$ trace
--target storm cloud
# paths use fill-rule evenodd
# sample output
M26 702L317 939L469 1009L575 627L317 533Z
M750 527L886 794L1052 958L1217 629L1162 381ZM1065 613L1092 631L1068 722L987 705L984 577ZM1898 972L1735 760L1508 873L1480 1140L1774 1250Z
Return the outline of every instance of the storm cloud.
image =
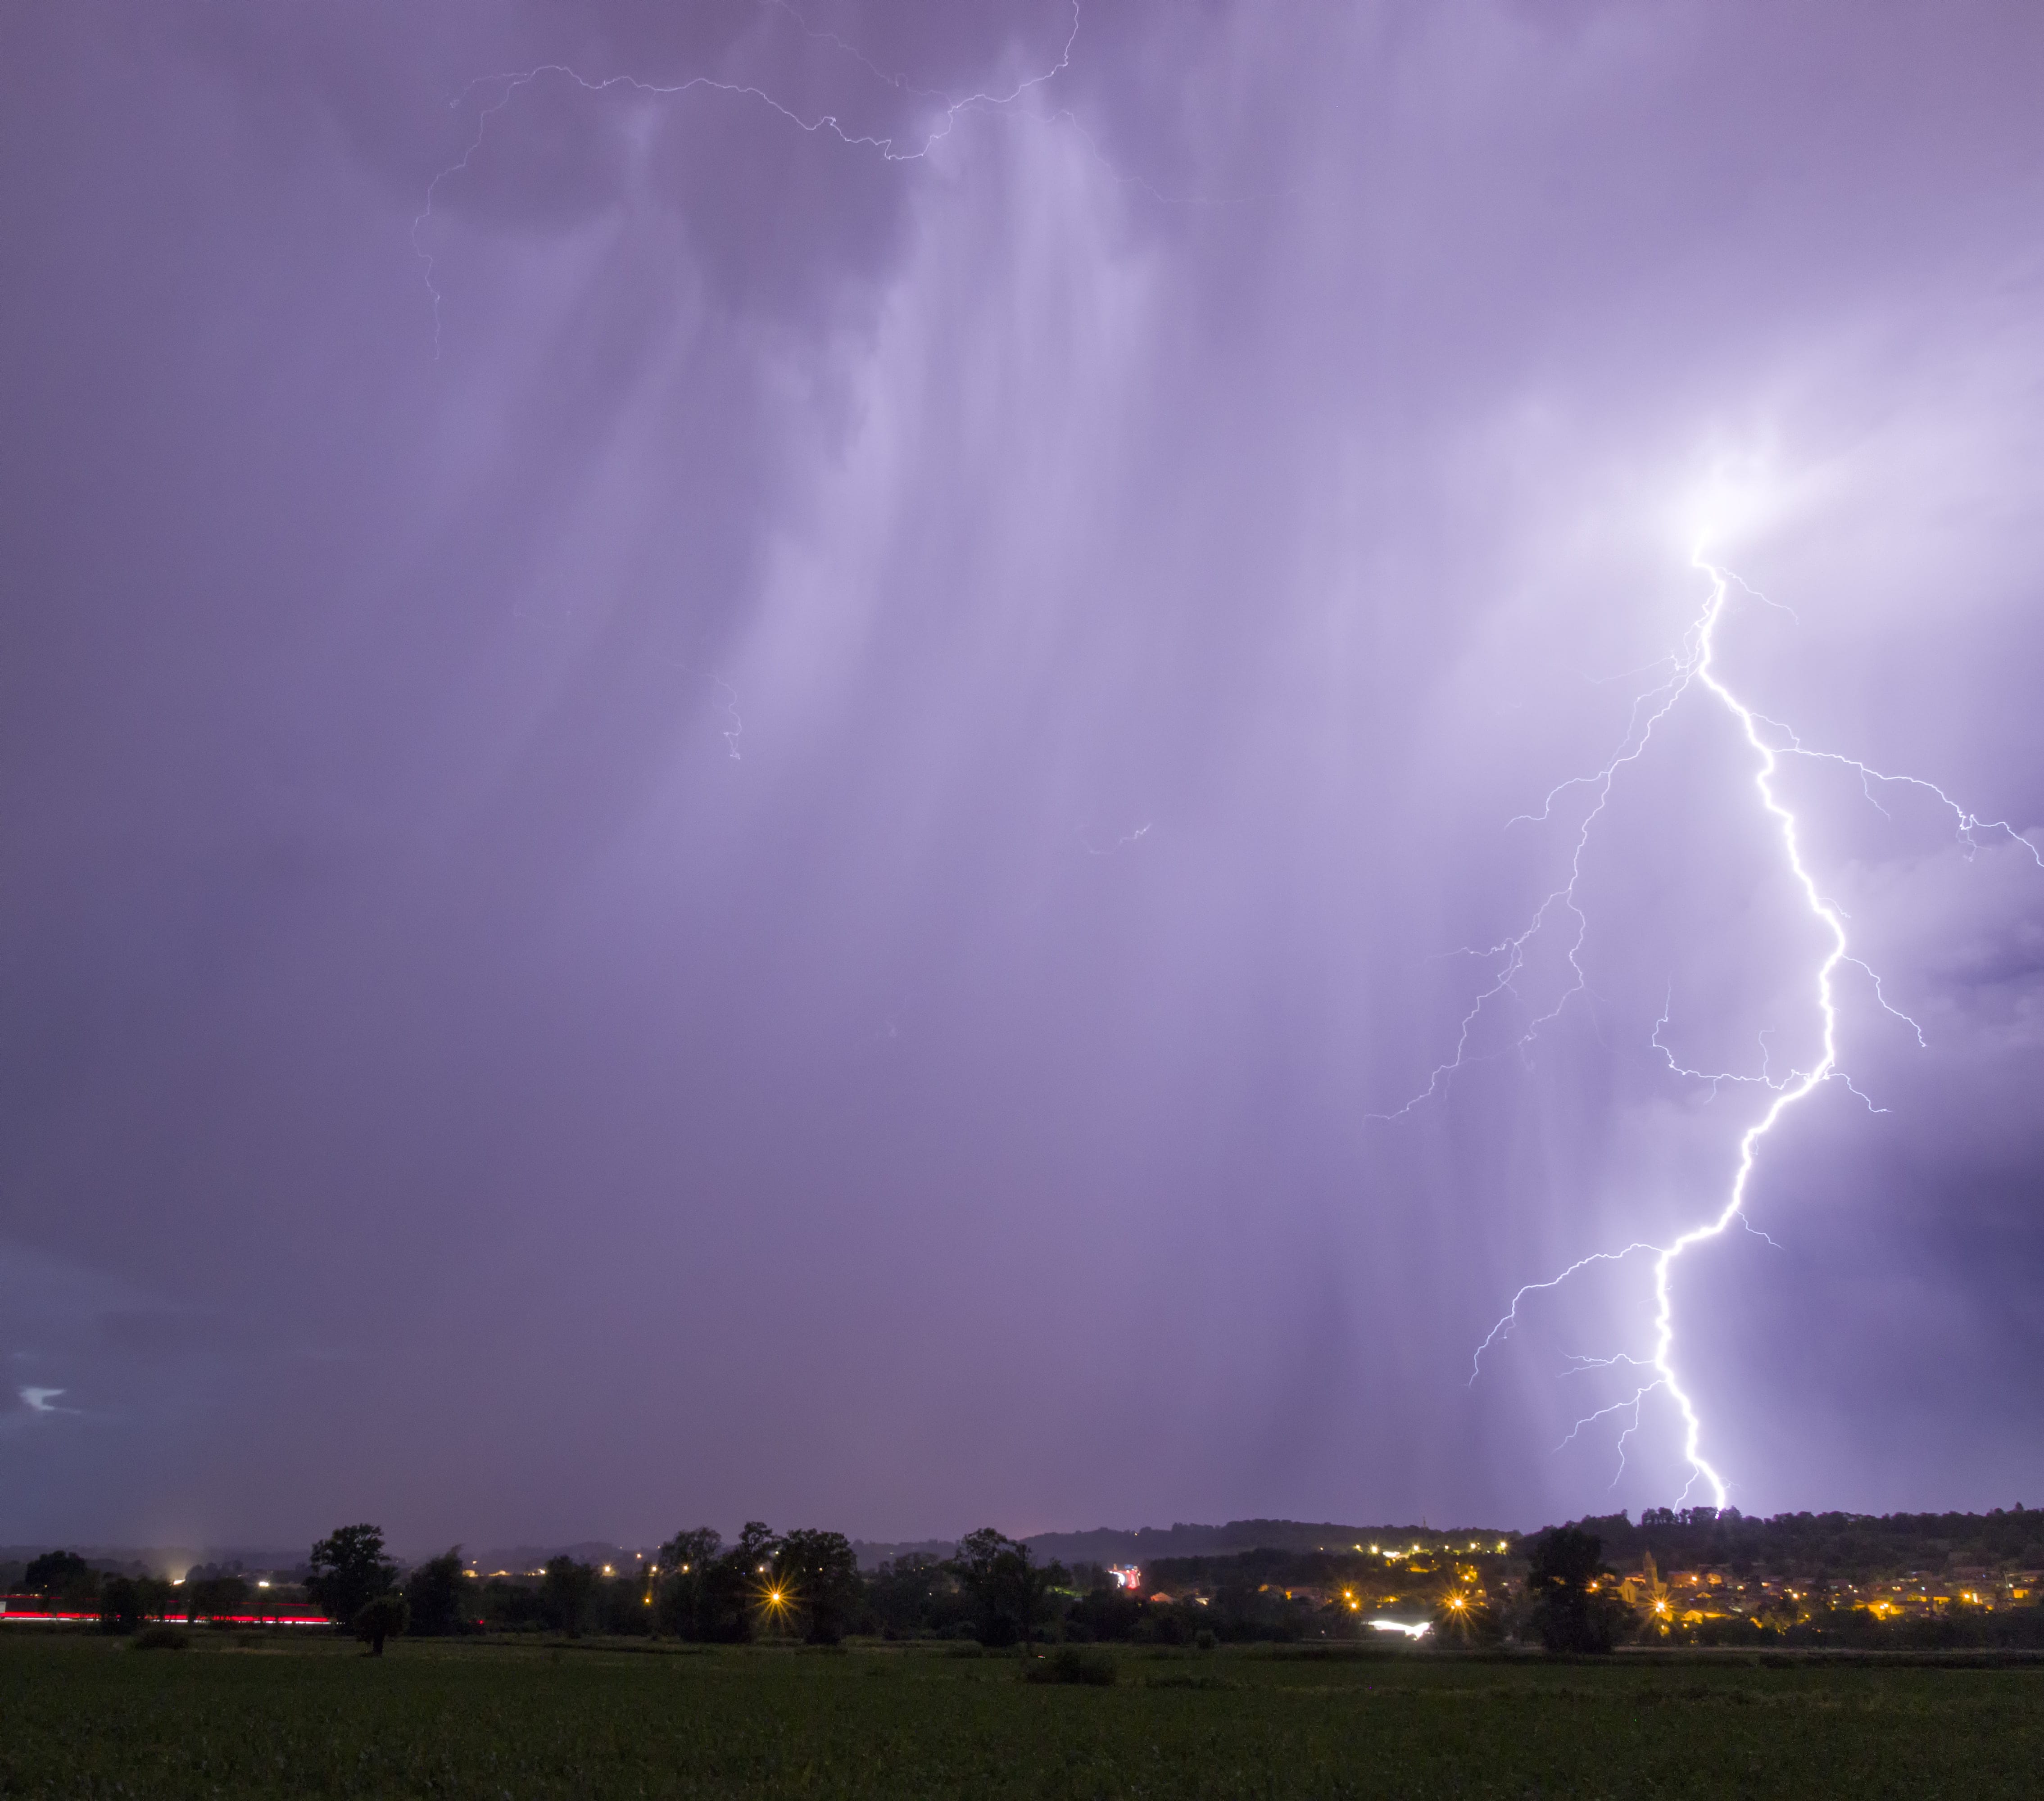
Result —
M1455 1047L1494 958L1567 875L1581 806L1549 791L1605 763L1709 593L1696 547L1742 578L1719 639L1727 678L1809 744L1918 776L2039 843L2044 145L2033 97L2044 23L2006 6L1253 5L265 6L47 9L13 25L3 132L6 644L0 654L0 1353L9 1358L0 1537L263 1542L374 1517L403 1546L665 1534L684 1520L816 1522L878 1538L1266 1515L1511 1524L1672 1501L1689 1477L1666 1406L1570 1427L1631 1392L1651 1307L1636 1258L1531 1297L1472 1383L1472 1356L1523 1285L1715 1212L1762 1091L1671 1069L1774 1074L1814 1058L1813 935L1727 714L1690 694L1619 777L1581 870L1581 992L1562 920ZM1841 975L1843 1066L1770 1140L1740 1230L1683 1265L1681 1357L1716 1465L1744 1509L2006 1505L2038 1492L2044 868L2009 832L1963 835L1933 798L1807 762L1787 774L1813 872L1879 977Z

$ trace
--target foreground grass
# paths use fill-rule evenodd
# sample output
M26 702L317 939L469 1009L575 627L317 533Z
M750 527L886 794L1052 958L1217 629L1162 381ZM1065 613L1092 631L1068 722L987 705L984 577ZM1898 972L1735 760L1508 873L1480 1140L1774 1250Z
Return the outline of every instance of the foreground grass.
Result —
M1113 1687L1025 1685L1014 1660L879 1648L838 1654L399 1642L378 1661L347 1645L197 1636L190 1651L149 1653L87 1636L30 1639L0 1642L0 1796L390 1795L471 1797L968 1797L1710 1796L1996 1797L2044 1791L2044 1669L1786 1663L1634 1657L1595 1665L1468 1661L1422 1654L1318 1659L1256 1651L1120 1657Z

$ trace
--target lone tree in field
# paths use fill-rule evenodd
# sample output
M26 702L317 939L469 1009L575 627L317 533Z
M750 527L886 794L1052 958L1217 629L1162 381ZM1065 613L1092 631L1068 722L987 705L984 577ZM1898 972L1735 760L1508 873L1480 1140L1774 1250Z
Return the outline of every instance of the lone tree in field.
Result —
M1546 1534L1533 1550L1527 1584L1535 1626L1546 1649L1558 1652L1602 1653L1612 1650L1628 1612L1616 1593L1613 1573L1600 1564L1601 1538L1578 1527L1566 1526Z
M385 1556L383 1536L378 1526L365 1523L340 1528L313 1546L308 1560L312 1571L305 1584L307 1593L338 1624L348 1628L370 1601L390 1592L396 1587L397 1569Z

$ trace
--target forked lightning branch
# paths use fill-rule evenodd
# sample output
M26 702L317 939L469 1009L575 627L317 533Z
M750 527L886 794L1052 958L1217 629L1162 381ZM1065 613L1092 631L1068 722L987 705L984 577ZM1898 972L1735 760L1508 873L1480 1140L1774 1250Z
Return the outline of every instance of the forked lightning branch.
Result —
M1838 1031L1842 996L1850 984L1924 1038L1915 1021L1888 1004L1877 973L1852 952L1846 915L1825 896L1805 860L1800 820L1777 784L1785 759L1804 758L1837 765L1857 775L1867 799L1878 808L1881 787L1908 787L1931 795L1948 812L1969 856L1986 837L2017 845L2042 869L2044 853L2006 820L1983 820L1932 782L1888 774L1853 758L1808 747L1788 726L1754 709L1728 683L1718 666L1718 639L1735 593L1765 600L1729 570L1705 560L1700 549L1692 564L1708 581L1706 601L1670 662L1669 678L1636 701L1619 749L1599 770L1559 783L1526 822L1547 823L1568 796L1587 800L1572 846L1566 879L1545 897L1520 931L1472 954L1493 972L1462 1019L1452 1055L1431 1071L1426 1089L1381 1119L1400 1121L1444 1092L1456 1072L1477 1059L1471 1036L1496 1003L1520 998L1518 984L1534 945L1552 928L1565 932L1570 977L1555 1004L1528 1021L1516 1042L1523 1050L1586 989L1582 958L1590 924L1578 898L1585 858L1623 770L1646 757L1662 724L1685 699L1697 695L1729 714L1750 755L1752 803L1765 820L1791 886L1819 929L1820 955L1809 970L1808 994L1819 1025L1819 1054L1807 1068L1754 1075L1692 1069L1678 1063L1661 1035L1669 1023L1665 1008L1651 1041L1674 1073L1712 1083L1760 1084L1772 1093L1767 1106L1737 1139L1719 1200L1700 1221L1663 1244L1639 1242L1588 1254L1555 1275L1523 1286L1473 1354L1470 1382L1481 1374L1484 1354L1509 1334L1525 1304L1592 1266L1646 1259L1652 1274L1648 1353L1575 1360L1579 1367L1636 1368L1643 1378L1631 1394L1577 1422L1565 1444L1598 1420L1623 1420L1617 1445L1622 1474L1625 1446L1650 1398L1662 1397L1678 1416L1689 1474L1682 1499L1704 1485L1719 1507L1729 1500L1726 1477L1706 1453L1704 1423L1681 1372L1676 1294L1678 1266L1685 1254L1743 1220L1749 1189L1766 1142L1800 1104L1833 1079L1852 1085L1838 1064Z

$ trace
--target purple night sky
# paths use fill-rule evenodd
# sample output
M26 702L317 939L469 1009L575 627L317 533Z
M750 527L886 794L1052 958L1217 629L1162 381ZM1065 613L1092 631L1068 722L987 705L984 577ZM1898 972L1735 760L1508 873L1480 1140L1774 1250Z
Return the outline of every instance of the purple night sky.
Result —
M1838 1068L1762 1145L1747 1216L1674 1265L1675 1363L1742 1509L1981 1507L2044 1501L2044 12L2002 0L1849 7L1750 0L1408 0L1355 6L1106 0L782 6L768 0L180 0L11 9L4 68L5 635L0 647L0 1542L287 1543L367 1517L402 1547L657 1534L752 1516L886 1538L1266 1516L1511 1524L1673 1503L1689 1479L1677 1407L1630 1358L1654 1354L1652 1254L1589 1265L1471 1360L1522 1285L1709 1220L1769 1102L1816 1063L1824 933L1791 878L1733 716L1694 681L1612 778L1569 900L1508 950L1567 874L1594 787L1551 788L1608 764L1712 593L1695 551L1734 571L1714 668L1788 740L1933 782L1986 821L1969 843L1931 792L1785 755L1777 786L1857 959L1836 972Z

